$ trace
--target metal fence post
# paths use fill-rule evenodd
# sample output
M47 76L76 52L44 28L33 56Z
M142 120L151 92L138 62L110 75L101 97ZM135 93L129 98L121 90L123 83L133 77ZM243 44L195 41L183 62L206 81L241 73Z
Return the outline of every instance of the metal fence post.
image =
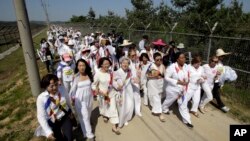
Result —
M209 40L208 51L207 58L207 62L208 64L211 50L212 39L212 35L214 31L218 24L218 22L215 22L215 23L212 29L210 27L207 21L205 23L208 27L210 31Z
M129 40L130 40L131 28L134 24L133 22L129 27Z
M210 34L209 37L208 51L207 57L206 60L207 58L207 63L209 63L210 52L211 50L212 36L211 38L212 34Z

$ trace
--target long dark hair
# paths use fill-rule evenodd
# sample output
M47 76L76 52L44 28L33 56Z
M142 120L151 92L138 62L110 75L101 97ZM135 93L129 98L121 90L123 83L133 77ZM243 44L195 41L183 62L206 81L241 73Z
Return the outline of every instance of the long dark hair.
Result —
M85 67L85 72L88 76L91 82L93 82L93 77L90 66L89 65L84 59L79 59L76 64L75 70L75 74L79 72L78 67L79 63L81 62L85 64L86 68Z

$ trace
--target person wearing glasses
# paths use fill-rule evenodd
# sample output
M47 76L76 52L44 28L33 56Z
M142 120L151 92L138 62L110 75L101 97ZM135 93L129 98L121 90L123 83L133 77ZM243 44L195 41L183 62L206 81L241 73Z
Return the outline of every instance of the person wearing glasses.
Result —
M209 59L209 63L202 66L204 71L204 75L206 79L205 78L205 82L201 84L201 86L204 92L200 102L199 107L200 112L204 114L206 111L207 113L206 107L205 109L206 104L213 100L213 96L212 91L214 86L214 82L217 81L218 81L218 77L220 73L217 70L216 66L219 60L218 61L218 57L214 56L213 56Z
M130 64L129 67L131 71L132 76L131 77L132 84L134 95L134 106L135 114L140 117L142 116L141 111L141 105L140 88L140 72L141 74L139 67L140 64L138 58L137 53L135 48L130 48L128 52L128 56L130 60Z
M162 57L160 53L158 52L157 52L153 55L154 59L154 63L150 64L146 72L148 81L147 84L148 90L148 94L150 105L152 106L152 110L151 110L154 115L159 116L160 121L165 122L165 119L162 113L162 106L161 101L163 90L163 81L165 69L164 65L162 63Z
M231 109L226 106L225 105L222 101L221 98L221 94L220 90L223 85L221 77L225 74L225 67L222 62L225 56L231 54L230 52L228 53L225 52L221 49L217 49L216 52L216 56L217 56L219 60L216 66L217 70L219 74L218 76L218 80L216 82L215 80L214 86L212 91L213 95L217 102L218 106L223 112L227 113L227 112Z

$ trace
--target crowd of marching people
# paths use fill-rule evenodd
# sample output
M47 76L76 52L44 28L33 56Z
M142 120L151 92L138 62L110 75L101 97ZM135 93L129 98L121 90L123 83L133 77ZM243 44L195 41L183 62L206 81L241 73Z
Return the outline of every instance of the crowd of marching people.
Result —
M194 127L191 120L190 113L199 118L198 110L203 114L207 113L206 105L215 98L219 108L224 112L228 112L229 108L225 106L221 99L220 92L220 88L227 80L232 81L237 78L236 73L229 67L222 64L223 57L229 54L220 49L216 49L216 55L212 56L207 64L202 65L202 58L198 55L194 55L190 58L190 64L185 63L187 62L184 45L183 43L176 44L173 40L166 44L161 38L150 43L148 35L143 35L138 44L136 44L124 38L122 33L116 33L112 32L106 34L99 32L83 35L79 30L75 30L71 28L65 28L53 25L47 33L47 39L42 39L40 44L41 48L38 52L38 55L45 64L49 73L41 79L41 86L45 90L37 97L37 116L40 126L36 131L36 135L43 135L50 139L72 141L72 130L75 125L74 120L76 116L82 130L83 136L90 140L94 140L95 135L92 131L90 119L92 110L92 105L95 98L98 102L99 112L105 123L111 122L111 131L117 135L121 134L120 130L123 126L127 126L132 119L134 115L143 118L143 114L141 111L142 104L149 107L153 115L158 116L161 123L166 121L165 114L171 113L171 105L177 101L179 111L183 122L189 129ZM59 56L60 61L56 66L54 62L55 56ZM192 106L187 106L191 100Z

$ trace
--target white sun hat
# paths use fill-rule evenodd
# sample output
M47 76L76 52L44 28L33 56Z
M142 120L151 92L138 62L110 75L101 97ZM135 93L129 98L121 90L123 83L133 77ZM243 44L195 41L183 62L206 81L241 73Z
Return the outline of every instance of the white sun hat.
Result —
M178 43L180 44L176 47L180 49L181 49L185 48L183 43Z
M231 52L226 53L225 51L224 53L224 50L220 48L216 50L216 55L217 57L231 54Z
M123 39L123 44L119 45L120 46L128 46L132 44L133 44L133 42L129 42L131 41L125 39L124 41Z

